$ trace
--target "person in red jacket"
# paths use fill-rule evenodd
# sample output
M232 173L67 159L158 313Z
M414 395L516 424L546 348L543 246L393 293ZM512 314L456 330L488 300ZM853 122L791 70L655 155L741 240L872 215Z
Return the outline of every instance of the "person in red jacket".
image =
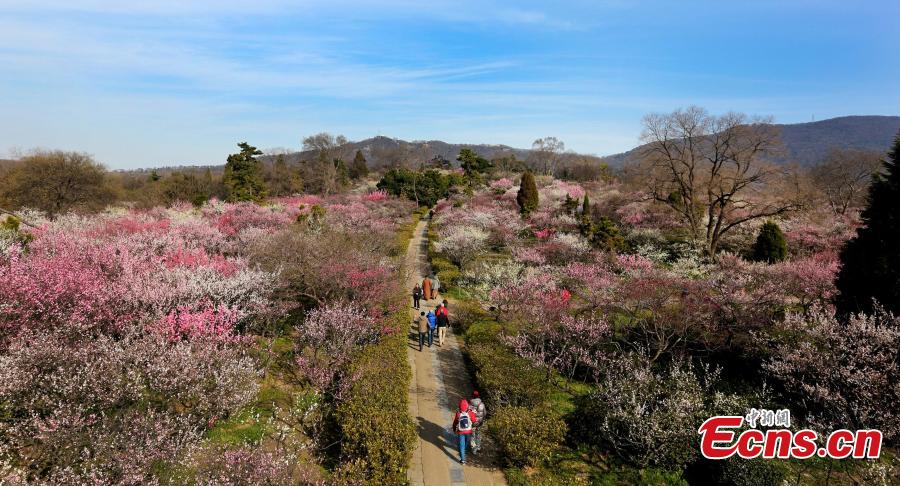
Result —
M461 399L459 403L459 409L454 416L453 427L454 432L458 435L459 439L460 460L461 464L466 464L465 456L466 450L469 444L471 435L473 431L477 418L475 412L469 409L469 405L467 400Z
M443 346L444 338L445 340L446 330L449 325L448 311L444 303L438 305L437 309L435 311L437 323L438 337L438 342L439 346Z

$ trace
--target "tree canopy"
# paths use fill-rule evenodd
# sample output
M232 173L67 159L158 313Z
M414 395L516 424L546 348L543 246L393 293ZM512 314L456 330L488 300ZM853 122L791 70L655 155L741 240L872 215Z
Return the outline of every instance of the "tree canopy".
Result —
M86 154L74 152L52 151L39 151L23 158L10 170L0 185L0 201L14 209L28 207L42 210L53 216L70 210L89 211L102 209L114 200L115 194L110 186L105 168Z
M695 240L704 242L707 255L714 256L724 235L744 223L781 214L799 208L799 203L787 192L773 187L780 181L778 169L765 163L763 159L777 154L782 149L779 132L769 118L750 118L740 113L728 113L716 117L700 107L690 107L667 114L651 114L645 117L642 138L647 144L642 154L642 176L652 197L674 210Z
M882 173L874 175L869 191L867 206L861 214L863 226L857 230L856 236L845 244L840 254L842 265L836 281L836 286L839 293L836 302L839 311L843 314L863 311L868 313L873 311L874 301L896 315L900 312L900 166L900 134L898 134L892 149L883 163Z
M448 196L451 185L450 178L436 170L430 169L422 171L414 171L403 168L393 168L388 171L377 185L378 189L382 189L393 195L405 197L416 202L420 206L433 206L439 200Z
M238 143L239 152L228 156L225 169L223 180L227 190L227 199L232 202L239 201L249 201L258 202L267 196L267 189L264 182L262 165L256 156L261 155L261 151L245 142Z
M487 172L492 167L492 163L487 159L478 155L475 151L469 148L464 148L460 150L457 160L461 162L461 167L467 176L472 177L476 177L483 173Z

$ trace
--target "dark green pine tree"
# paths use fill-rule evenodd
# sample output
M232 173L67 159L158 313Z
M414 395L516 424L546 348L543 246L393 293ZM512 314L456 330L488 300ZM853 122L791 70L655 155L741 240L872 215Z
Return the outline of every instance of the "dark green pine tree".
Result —
M596 223L591 222L591 226L590 239L592 244L596 247L606 251L615 252L625 249L625 239L621 234L618 227L612 220L605 216L601 216Z
M357 150L353 160L349 168L349 177L354 180L356 180L367 176L369 171L368 172L367 162L364 156L360 150Z
M457 156L457 160L461 163L461 167L467 176L472 177L476 177L482 173L487 172L491 167L490 161L485 158L478 155L474 150L467 148L462 148Z
M240 201L249 201L258 202L265 198L267 192L263 177L263 168L256 156L261 155L261 151L245 142L241 142L237 146L241 149L239 153L229 155L225 167L223 181L227 191L227 200L231 202Z
M337 186L340 191L350 185L350 181L349 170L346 163L341 159L338 158L333 161L335 169L335 177Z
M857 230L856 236L845 244L840 253L842 266L836 280L837 291L836 306L840 315L858 312L872 313L874 301L896 315L900 313L900 166L900 133L898 133L887 159L883 161L883 172L875 175L869 190L867 205L861 214L863 226Z
M563 208L566 214L574 215L577 209L578 205L578 200L573 198L568 194L566 194L565 199L563 204ZM504 191L500 190L500 194Z
M784 261L787 256L787 243L783 233L777 224L771 221L766 221L761 228L753 248L752 260L759 262L765 262L770 264Z
M532 212L537 209L539 202L539 196L534 176L530 171L526 171L521 178L520 186L516 199L522 215L527 216Z
M590 238L594 228L589 198L587 194L585 194L582 204L582 209L579 221L579 229L582 235Z

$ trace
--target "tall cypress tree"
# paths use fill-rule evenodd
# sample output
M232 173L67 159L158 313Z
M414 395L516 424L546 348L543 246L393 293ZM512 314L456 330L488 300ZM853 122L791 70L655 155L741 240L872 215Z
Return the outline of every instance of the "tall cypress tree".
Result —
M530 171L526 171L523 175L520 183L520 187L516 199L522 215L527 216L533 211L537 209L539 202L539 196L534 177Z
M590 238L594 228L589 198L587 194L585 194L582 205L581 215L579 221L579 229L582 235Z
M896 315L900 313L900 166L900 133L898 133L887 159L883 161L883 172L874 176L869 191L866 207L861 215L863 226L857 230L856 236L845 244L840 253L842 268L836 280L838 295L835 302L839 313L845 315L855 312L872 312L873 300Z
M367 162L364 156L360 150L357 150L355 154L354 158L349 168L349 175L351 179L355 180L368 175L368 171Z
M225 168L223 180L227 190L227 200L232 202L237 201L260 201L266 196L267 192L263 177L263 171L262 166L256 156L261 155L261 151L245 142L238 143L240 152L228 156Z

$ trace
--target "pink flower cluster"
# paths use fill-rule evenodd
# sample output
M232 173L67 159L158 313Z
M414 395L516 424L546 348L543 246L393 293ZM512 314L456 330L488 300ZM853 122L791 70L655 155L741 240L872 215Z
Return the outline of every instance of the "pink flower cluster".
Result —
M386 200L390 197L389 196L386 191L381 190L377 190L372 192L365 195L364 198L366 201L373 202L378 202Z
M169 313L161 319L159 323L149 325L148 328L152 331L162 335L171 341L178 341L198 337L209 337L228 340L235 339L235 326L240 316L240 311L220 305L216 307L207 306L198 310L183 306Z
M491 182L489 187L496 190L500 190L504 192L512 187L516 184L510 179L506 178L501 178Z

